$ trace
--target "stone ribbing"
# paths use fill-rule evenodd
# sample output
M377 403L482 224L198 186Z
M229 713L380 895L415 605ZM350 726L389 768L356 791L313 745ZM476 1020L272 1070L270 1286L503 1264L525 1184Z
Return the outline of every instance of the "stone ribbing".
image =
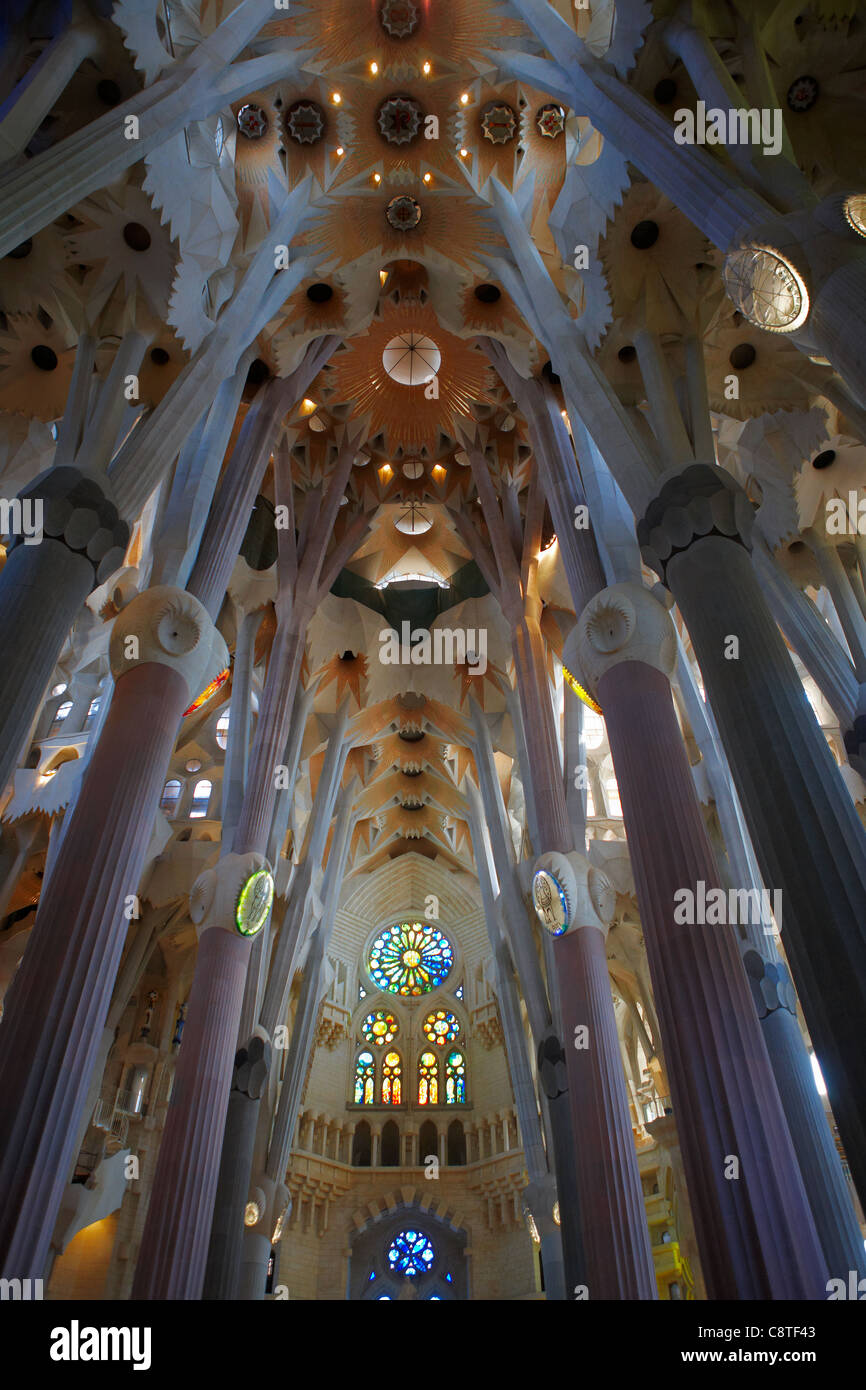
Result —
M598 682L619 786L644 935L704 1275L709 1296L716 1299L798 1299L824 1296L826 1269L732 926L676 923L674 916L677 890L721 887L686 759L666 675L642 662L624 661L608 670ZM738 1177L730 1178L732 1158L738 1165Z
M78 802L51 876L43 894L25 956L8 997L0 1034L0 1131L4 1136L0 1172L0 1243L3 1271L8 1277L42 1277L57 1213L74 1157L73 1148L127 932L124 899L137 891L154 815L187 693L184 677L168 666L148 662L119 678L103 731L86 770Z
M133 1299L196 1300L201 1298L214 1206L235 1049L235 1038L249 954L249 942L243 937L212 927L201 935L186 1024L156 1170L132 1292Z

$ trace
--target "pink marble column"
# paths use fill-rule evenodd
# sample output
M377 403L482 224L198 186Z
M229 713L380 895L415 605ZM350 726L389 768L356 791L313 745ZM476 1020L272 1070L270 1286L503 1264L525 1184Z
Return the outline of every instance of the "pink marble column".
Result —
M575 1162L589 1299L656 1299L657 1290L615 1020L603 932L594 926L584 926L553 943L561 1005L563 1038L575 1147ZM561 776L555 754L557 744L545 664L543 639L537 620L527 615L515 630L513 649L541 841L536 850L567 853L575 848ZM574 1047L576 1027L588 1028L589 1047Z
M132 1293L134 1299L197 1299L201 1296L229 1095L226 1079L231 1073L250 947L249 939L214 927L202 933L185 1029L159 1154Z
M621 798L644 935L702 1265L710 1299L813 1299L825 1296L825 1264L732 926L676 922L677 891L706 892L721 886L673 706L668 674L675 652L673 627L663 605L637 585L619 585L596 596L579 620L582 666L603 708Z
M171 667L148 662L128 671L117 683L105 725L86 772L77 805L43 896L22 963L8 995L0 1035L0 1253L5 1277L42 1277L64 1188L75 1156L73 1150L127 932L124 899L137 891L155 812L188 690L182 676Z

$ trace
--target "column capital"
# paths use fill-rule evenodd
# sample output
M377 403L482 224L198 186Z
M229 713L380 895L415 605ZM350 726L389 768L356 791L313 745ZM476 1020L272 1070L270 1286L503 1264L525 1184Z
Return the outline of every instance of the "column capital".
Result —
M109 650L110 667L115 680L144 663L159 663L177 671L185 681L190 700L194 700L206 684L228 666L228 650L206 609L192 594L173 586L154 586L137 595L119 614L113 626Z
M119 514L108 479L90 475L73 466L61 466L44 471L18 495L21 500L41 504L42 516L41 533L43 538L59 541L71 551L89 560L94 570L94 588L122 566L131 530ZM25 542L24 536L14 536L8 551Z
M722 468L704 463L693 463L667 476L636 528L643 559L667 584L666 574L667 566L675 555L686 550L695 542L709 536L719 536L751 549L751 535L754 522L754 509L745 492L735 479Z
M754 948L743 951L743 960L747 978L753 997L758 1017L763 1019L780 1008L785 1008L796 1019L797 1011L797 1000L789 972L784 962L767 960Z
M251 911L257 921L246 922L243 930L237 921L241 895L253 875L264 872L268 877L262 881L265 889L270 881L270 893L272 898L273 882L267 860L261 854L251 852L244 854L227 854L197 878L190 892L189 913L200 939L206 931L216 928L233 935L254 936L264 925L270 906L269 900L263 917L264 901L260 904L252 903Z
M615 913L616 892L606 874L591 864L588 858L577 850L565 854L553 851L538 856L533 870L532 902L539 921L555 938L585 927L595 927L606 938ZM557 892L551 893L551 879Z
M622 583L603 590L592 599L578 619L576 630L576 643L579 667L589 692L598 699L598 686L604 675L615 666L627 661L639 662L656 669L669 678L676 664L676 632L666 607L651 591L636 583Z

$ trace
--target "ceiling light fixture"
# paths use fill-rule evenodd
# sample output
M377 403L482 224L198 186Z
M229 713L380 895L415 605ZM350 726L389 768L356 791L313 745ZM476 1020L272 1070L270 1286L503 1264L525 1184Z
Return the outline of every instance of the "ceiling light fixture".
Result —
M460 103L465 106L469 103L470 99L470 94L466 92L460 95Z
M339 92L336 91L332 93L331 99L334 105L340 105L342 98Z
M375 61L370 62L370 71L371 75L376 76L379 71L378 63Z

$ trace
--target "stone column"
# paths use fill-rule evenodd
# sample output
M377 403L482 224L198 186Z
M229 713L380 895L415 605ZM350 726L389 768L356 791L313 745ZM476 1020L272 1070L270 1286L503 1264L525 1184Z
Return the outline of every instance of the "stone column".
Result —
M21 493L22 504L43 507L43 534L40 543L30 545L25 537L14 537L0 579L0 651L6 654L0 668L0 792L6 786L13 772L69 630L90 591L122 564L130 529L119 518L108 482L71 467L58 467L45 472Z
M133 1299L199 1299L202 1291L229 1095L225 1077L231 1076L237 1028L251 941L237 931L235 916L240 891L251 874L268 866L260 854L226 855L196 880L190 896L190 915L199 930L200 943L185 1032L155 1174L133 1287Z
M578 619L581 672L604 710L623 811L640 912L703 1269L709 1296L716 1299L803 1299L823 1296L826 1269L732 926L679 921L679 891L709 892L721 885L674 710L670 682L677 655L675 630L663 605L640 585L622 584L600 592Z
M575 1157L589 1298L654 1299L657 1293L633 1134L628 1109L607 965L605 925L597 915L554 943L572 1122L575 1136L580 1136ZM544 658L544 645L537 619L528 612L515 630L513 644L518 689L532 769L541 847L567 855L574 845L556 753L557 743ZM579 1030L589 1029L590 1046L575 1047Z
M697 463L667 481L638 526L644 556L672 590L689 630L766 887L783 892L782 937L858 1191L866 1196L866 1050L863 1046L862 1023L866 1010L866 835L776 626L764 604L748 552L754 510L737 483L722 470Z
M0 1166L0 1251L9 1277L41 1276L73 1154L74 1145L127 931L130 898L136 893L164 777L184 705L225 659L225 647L198 602L177 589L154 589L136 598L114 623L109 656L117 685L102 735L90 759L75 810L43 893L28 948L10 992L0 1034L0 1130L4 1137Z

